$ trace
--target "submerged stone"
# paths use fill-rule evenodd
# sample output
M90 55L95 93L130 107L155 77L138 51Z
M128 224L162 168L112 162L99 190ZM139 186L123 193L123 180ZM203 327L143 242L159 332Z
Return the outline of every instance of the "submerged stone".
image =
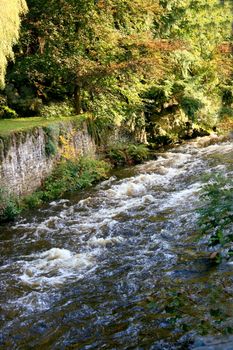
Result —
M217 336L215 337L209 336L207 337L203 337L197 338L194 344L191 348L191 350L232 350L233 348L233 336Z

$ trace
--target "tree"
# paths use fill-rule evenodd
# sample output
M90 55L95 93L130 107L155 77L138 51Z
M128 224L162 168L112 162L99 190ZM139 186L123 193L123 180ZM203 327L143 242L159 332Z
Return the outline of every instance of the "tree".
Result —
M4 85L4 78L6 70L7 62L8 59L13 59L14 56L12 48L17 41L19 36L20 20L20 16L27 12L27 6L25 0L1 0L0 5L0 86L3 87Z
M170 130L174 129L174 124L195 123L209 128L215 124L221 112L222 106L222 98L224 87L229 79L232 68L232 58L230 50L222 50L221 47L229 47L231 38L232 4L230 1L221 2L218 0L186 0L179 1L175 0L165 0L160 3L166 10L157 25L157 35L162 38L176 41L181 39L184 44L182 50L177 50L170 53L170 70L165 79L160 79L146 94L146 105L148 117L148 121L154 124L162 124L163 120L167 120L171 125Z
M87 0L73 1L53 1L43 0L39 3L34 0L29 0L28 4L30 11L23 24L23 35L16 54L17 58L16 63L9 73L8 78L18 91L18 95L22 95L22 87L28 86L41 99L45 102L62 99L73 96L77 115L82 111L92 111L96 103L96 99L102 99L103 95L108 95L110 102L117 93L118 98L125 99L125 86L134 82L136 74L139 77L150 68L151 78L154 72L157 76L162 69L162 65L159 61L159 46L153 40L153 24L154 18L159 16L160 10L159 1L123 0L116 2L112 0L100 1ZM124 94L119 90L124 89Z
M145 112L150 126L152 118L161 123L168 115L167 122L173 128L172 120L177 124L189 121L209 125L214 124L220 110L222 97L229 100L229 83L232 59L229 53L224 53L222 48L229 44L231 32L231 5L230 1L208 0L118 0L40 0L28 0L29 14L24 20L22 28L22 37L15 51L16 61L8 69L6 90L9 105L20 114L38 114L37 106L61 101L72 100L77 114L87 112L94 118L110 119L118 124L122 121L130 128L134 128L136 123L140 129L145 125Z

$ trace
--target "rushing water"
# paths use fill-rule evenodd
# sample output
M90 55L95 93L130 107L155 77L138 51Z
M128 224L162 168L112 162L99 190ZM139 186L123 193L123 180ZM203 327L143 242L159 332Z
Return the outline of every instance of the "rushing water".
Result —
M218 266L211 265L205 245L196 240L197 233L197 217L196 208L202 204L199 197L204 174L216 172L229 173L233 171L233 145L232 141L202 147L203 139L177 147L159 155L157 160L119 172L115 176L93 188L67 200L56 201L22 219L11 227L1 227L0 256L0 308L0 349L188 349L190 341L197 334L233 333L233 265L225 262Z

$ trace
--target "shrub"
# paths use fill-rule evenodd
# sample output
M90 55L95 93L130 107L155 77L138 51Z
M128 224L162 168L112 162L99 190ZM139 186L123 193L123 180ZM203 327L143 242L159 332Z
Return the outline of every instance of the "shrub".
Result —
M132 144L128 146L128 153L130 157L131 157L134 162L139 163L147 159L148 159L149 153L149 151L147 147L143 144L135 145L136 144Z
M232 231L233 227L233 180L221 175L217 175L212 177L209 183L205 185L202 194L202 199L204 199L204 206L199 211L199 219L200 231L202 235L207 235L208 239L208 245L217 249L220 254L220 257L225 257L230 258L233 254L233 235Z
M148 159L149 155L149 149L143 144L134 144L118 143L111 146L107 149L106 154L107 156L114 165L130 165L140 163L143 161Z
M95 116L91 114L86 114L86 119L85 119L88 131L88 132L91 136L97 145L99 145L103 144L107 141L114 131L114 124L111 119L112 118L105 117L101 117Z
M20 209L18 201L14 196L9 194L5 189L1 188L0 189L0 221L10 221L15 219L20 212Z
M43 106L40 110L40 115L46 118L51 118L68 117L72 116L76 113L74 113L74 109L71 103L65 102L59 102L55 103L51 103L47 105L43 105Z
M38 191L24 198L24 201L23 206L27 208L35 208L41 206L43 202L42 197L43 197L43 193L40 191Z
M18 115L15 110L12 109L7 106L1 106L0 113L0 118L5 119L13 119L18 117Z
M183 96L183 97L181 100L181 107L184 111L190 120L194 122L196 119L196 113L204 106L202 102L199 99L187 96Z
M45 148L45 152L47 156L48 157L56 155L57 151L57 147L59 132L59 126L48 126L43 128L44 131L46 136Z
M107 177L107 174L110 169L110 165L106 162L93 159L85 158L81 158L81 159L74 161L69 160L61 162L53 172L47 179L44 184L41 190L35 200L42 201L40 200L47 201L55 199L60 198L66 193L76 191L83 188L91 186L94 183L98 181Z
M45 144L45 152L47 157L50 157L56 155L57 151L57 147L55 143L50 139L49 138Z

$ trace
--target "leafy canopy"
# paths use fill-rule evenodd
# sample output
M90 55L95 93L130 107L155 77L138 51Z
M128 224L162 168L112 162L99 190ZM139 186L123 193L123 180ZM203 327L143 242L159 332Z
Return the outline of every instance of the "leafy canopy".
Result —
M25 0L1 0L0 5L0 86L3 87L4 85L4 78L6 70L7 62L8 59L13 59L14 56L12 47L17 41L19 37L20 19L20 15L24 14L27 10L27 6Z

